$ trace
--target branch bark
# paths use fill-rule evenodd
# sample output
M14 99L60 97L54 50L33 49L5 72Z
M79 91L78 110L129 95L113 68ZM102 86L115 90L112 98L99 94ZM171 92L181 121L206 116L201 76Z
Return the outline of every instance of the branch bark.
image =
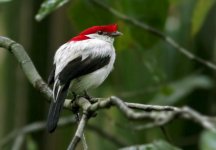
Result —
M8 38L0 36L0 47L4 48L10 52L14 55L16 59L19 63L23 71L28 79L28 80L33 86L34 87L41 92L46 96L48 101L50 101L52 98L52 91L43 80L37 71L32 61L28 55L23 47L23 46Z
M72 140L67 149L68 150L74 150L81 139L84 133L84 129L87 123L88 117L87 118L87 114L85 111L82 115L81 119L79 123L76 131L74 136L73 136Z

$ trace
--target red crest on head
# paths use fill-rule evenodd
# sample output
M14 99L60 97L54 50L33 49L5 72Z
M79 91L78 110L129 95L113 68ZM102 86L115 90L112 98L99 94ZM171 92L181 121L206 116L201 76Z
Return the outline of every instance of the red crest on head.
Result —
M94 26L87 29L83 31L77 36L71 39L70 41L79 41L89 39L89 37L85 36L85 35L97 33L98 31L109 32L115 32L119 29L118 28L117 24L113 24L109 25L99 26Z
M96 33L97 31L110 32L115 32L119 29L118 28L117 24L113 24L109 25L99 26L94 26L87 29L81 32L79 35L86 35Z

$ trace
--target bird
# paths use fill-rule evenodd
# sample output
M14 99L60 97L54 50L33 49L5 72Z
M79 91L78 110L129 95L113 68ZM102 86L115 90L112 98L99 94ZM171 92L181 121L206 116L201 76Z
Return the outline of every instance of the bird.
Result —
M64 102L69 92L69 91L77 95L83 95L89 90L97 87L102 84L107 77L113 69L114 64L116 56L115 49L113 45L115 37L122 35L122 33L118 31L118 24L110 24L108 25L103 25L93 26L88 28L81 32L76 36L72 38L67 42L58 48L54 56L53 68L48 78L48 85L53 87L53 99L51 102L48 114L47 123L47 128L50 133L54 132L57 126L61 110Z

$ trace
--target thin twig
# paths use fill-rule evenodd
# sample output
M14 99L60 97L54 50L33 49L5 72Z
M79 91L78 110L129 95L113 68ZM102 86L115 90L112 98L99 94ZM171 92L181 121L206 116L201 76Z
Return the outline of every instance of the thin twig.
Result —
M89 130L93 131L99 135L103 138L104 138L110 141L120 148L120 147L124 147L129 146L129 143L124 140L120 138L118 138L110 133L105 131L100 128L93 125L87 125L87 129L91 129Z
M91 0L93 3L102 8L106 10L111 13L111 14L115 16L140 28L143 29L148 32L163 40L164 41L174 48L187 57L192 60L195 60L200 63L214 70L216 70L216 64L213 63L209 61L203 59L190 52L190 51L180 45L172 38L166 35L160 31L154 28L143 22L141 22L132 17L128 16L127 15L122 13L111 7L98 0Z
M68 150L75 150L76 147L80 140L83 135L85 126L86 126L87 120L87 113L83 113L81 119L79 123L75 134L72 139L72 140L67 149Z
M177 117L179 117L183 119L188 119L194 121L198 123L204 128L205 128L214 132L216 132L216 126L215 121L216 123L216 118L212 117L208 117L201 114L191 108L187 107L180 108L174 107L173 108L172 112L171 109L167 109L167 107L163 107L165 108L162 112L162 109L159 113L157 109L157 111L140 112L140 113L133 112L133 110L127 110L129 109L126 104L124 104L122 100L116 97L112 96L111 99L114 104L128 117L126 118L135 119L144 119L142 118L148 119L152 119L154 124L154 126L159 126L163 125L176 118ZM154 105L152 110L156 109L155 108ZM150 107L149 106L151 105L148 105L148 111Z
M81 97L77 99L76 99L73 104L79 106L79 108L82 108L83 112L81 119L80 119L78 115L78 119L79 121L77 129L74 136L73 136L72 140L67 149L68 150L74 150L81 139L82 141L82 145L83 143L84 150L87 150L88 148L87 143L85 139L84 133L84 129L87 123L88 117L88 110L91 105L91 103L86 99L82 97Z
M37 122L26 126L21 129L17 129L13 131L4 138L1 140L0 141L0 149L2 148L11 141L15 138L19 136L24 135L26 134L35 132L46 129L46 122ZM76 119L75 120L75 116L70 117L60 118L58 125L60 127L70 124L75 123Z
M17 136L14 143L12 147L12 150L21 150L22 145L24 141L24 136L26 135L21 135Z
M131 103L125 102L125 103L129 108L141 110L148 111L177 111L178 109L177 107L169 106L165 106L153 105L143 104L135 103Z
M193 109L186 106L187 107L183 107L182 109L182 113L179 115L183 115L183 119L184 118L195 121L196 122L202 126L202 127L212 131L216 132L216 119L215 117L211 117L205 116L194 110Z
M15 139L17 139L18 136L22 136L28 134L40 131L41 130L45 130L46 128L46 122L44 121L40 122L36 122L28 125L20 129L16 129L7 135L7 136L0 140L0 149L3 149L4 147L5 146ZM127 142L124 141L114 136L109 133L104 131L104 130L97 127L93 125L87 125L87 130L92 131L97 134L103 138L104 138L113 143L117 146L120 147L124 147L128 145ZM58 125L59 129L60 128L73 124L75 124L76 120L76 118L75 116L71 116L69 117L64 117L60 118Z
M85 136L84 132L81 138L82 146L83 146L83 150L88 150L88 147L87 142ZM77 122L76 120L77 125L79 125L80 119L80 114L78 113L76 114L77 118Z
M194 121L198 123L203 127L210 130L215 131L216 131L216 119L213 117L208 117L203 115L188 107L178 108L179 107L167 106L148 105L142 104L128 103L123 102L120 98L113 96L111 98L107 98L103 100L99 99L96 103L91 105L88 110L93 111L93 112L99 109L106 108L111 106L115 106L128 118L134 120L148 120L151 122L148 124L146 124L142 127L150 127L161 126L178 117L185 119ZM142 111L136 112L132 109L139 109L144 111Z
M83 147L83 150L88 150L88 147L87 142L85 136L84 132L81 138L82 143Z

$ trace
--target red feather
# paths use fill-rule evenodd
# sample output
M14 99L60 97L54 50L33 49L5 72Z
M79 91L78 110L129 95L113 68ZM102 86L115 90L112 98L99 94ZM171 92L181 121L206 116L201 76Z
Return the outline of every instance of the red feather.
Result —
M117 24L112 24L110 25L98 26L94 26L87 29L81 32L79 35L86 35L96 33L97 31L110 32L116 32L118 28Z
M97 33L99 31L108 32L112 33L110 32L115 32L119 29L118 28L117 24L112 24L110 25L98 26L94 26L87 29L83 31L77 36L72 38L70 41L80 41L88 39L90 39L86 36L85 35Z
M72 38L70 41L80 41L85 40L90 38L88 37L83 35L79 35L77 36Z

